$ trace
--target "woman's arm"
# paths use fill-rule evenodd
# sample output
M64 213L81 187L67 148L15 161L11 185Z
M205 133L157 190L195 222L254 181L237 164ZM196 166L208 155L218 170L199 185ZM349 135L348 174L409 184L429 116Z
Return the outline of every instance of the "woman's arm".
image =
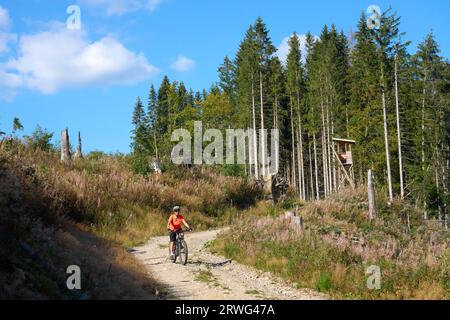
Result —
M189 224L187 223L185 219L182 220L182 221L186 228L190 229L191 228Z
M171 230L170 229L170 225L172 221L172 214L169 218L167 226L167 229Z

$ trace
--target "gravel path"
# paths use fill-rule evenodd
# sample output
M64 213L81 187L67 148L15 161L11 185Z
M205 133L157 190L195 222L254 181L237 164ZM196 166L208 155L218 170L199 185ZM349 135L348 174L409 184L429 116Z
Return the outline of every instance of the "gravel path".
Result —
M149 274L165 287L164 292L158 293L162 298L173 299L200 300L204 299L213 300L278 299L285 300L322 299L327 299L327 296L308 289L297 289L291 285L273 276L216 255L211 254L205 247L205 243L214 239L220 230L212 230L203 232L185 233L185 237L189 250L188 264L184 266L179 263L173 264L168 257L168 236L154 238L142 246L134 248L130 251L148 268Z

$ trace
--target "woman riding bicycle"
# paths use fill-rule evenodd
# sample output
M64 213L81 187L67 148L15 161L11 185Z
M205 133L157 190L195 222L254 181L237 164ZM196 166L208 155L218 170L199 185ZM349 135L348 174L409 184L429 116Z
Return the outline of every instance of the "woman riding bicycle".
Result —
M180 231L182 227L181 224L183 224L186 228L191 230L192 229L188 223L186 221L183 215L180 214L180 207L176 205L173 209L173 213L170 216L168 221L167 228L169 232L170 241L169 244L169 253L172 260L173 256L174 245L176 241L176 234Z

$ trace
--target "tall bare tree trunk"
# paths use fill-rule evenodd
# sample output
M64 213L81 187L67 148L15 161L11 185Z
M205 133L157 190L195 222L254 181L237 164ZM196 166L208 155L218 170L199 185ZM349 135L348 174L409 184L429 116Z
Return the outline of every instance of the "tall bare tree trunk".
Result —
M265 177L266 173L266 153L265 149L266 147L264 129L264 116L263 91L262 74L261 70L259 74L260 82L260 104L261 130L262 130L260 134L261 138L260 137L261 143L261 148L260 146L261 154L261 158L262 170L261 168L263 178Z
M375 219L377 214L376 211L375 196L375 192L373 184L372 170L370 168L368 171L368 193L369 213L369 217L371 220Z
M436 190L437 190L441 189L439 187L438 165L439 166L438 156L436 153L437 160L436 158L435 173L435 182ZM443 216L442 212L442 208L439 202L438 207L438 219L441 223ZM436 147L436 152L438 151L437 148L437 144Z
M404 197L404 192L403 171L402 155L401 134L400 121L399 104L398 85L397 54L395 57L394 71L395 75L395 91L396 113L397 131L398 145L399 167L400 187L400 191L401 199L405 198Z
M252 77L252 101L253 131L253 150L254 170L255 178L258 179L259 177L258 165L259 167L257 152L258 154L257 135L256 125L255 104L254 83L253 78L253 74Z
M447 175L449 171L449 161L447 158L446 164L444 158L444 164L443 162L441 167L442 181L442 185L444 193L444 196L447 197L448 195L448 177ZM444 201L444 225L446 229L448 225L448 210L447 203L448 202ZM450 154L449 152L450 147L448 145L447 147L447 154ZM445 151L443 146L442 149L442 153L445 154Z
M346 118L346 130L347 138L351 137L350 136L349 129L349 120L348 107L346 104L345 108Z
M303 144L302 128L302 124L300 110L300 95L298 89L297 90L297 94L298 116L298 141L299 145L298 152L300 156L299 162L299 166L301 170L299 168L299 178L301 189L300 187L300 192L302 196L302 199L306 199L306 193L305 189L306 189L305 183L304 166Z
M156 135L156 130L153 130L154 145L155 147L155 155L156 159L159 159L158 149Z
M322 149L323 169L324 190L324 197L328 196L329 192L328 183L328 178L327 157L326 136L325 119L324 104L322 92L322 87L321 90L321 105L322 125Z
M333 155L334 143L333 141L330 141L330 150L332 162L331 165L332 165L333 177L333 182L334 190L337 191L337 183L336 168L336 164L335 159ZM331 130L332 138L334 135L334 121L332 116L331 125Z
M328 173L327 171L329 190L329 194L333 193L332 176L332 170L331 155L332 151L331 148L330 127L330 122L329 111L331 103L327 98L326 115L326 123L327 133L326 137L327 151L327 165Z
M253 155L254 157L253 152L253 129L251 130L249 130L248 141L247 152L248 150L248 172L247 170L248 176L250 176L254 175L252 169ZM252 127L252 121L250 118L248 125L249 128Z
M315 183L316 195L316 199L319 200L320 198L319 182L318 171L317 151L316 144L316 136L314 131L313 134L313 140L314 158L315 176Z
M299 198L302 199L303 199L302 183L301 176L301 170L302 172L300 156L301 151L300 146L300 141L299 132L297 128L296 130L296 135L297 143L296 141L297 147L296 153L297 155L297 171L298 175L297 182L299 193Z
M427 75L427 71L425 71L424 81L423 82L422 99L422 103L421 114L422 112L421 121L421 162L422 176L422 180L424 180L425 174L425 109L426 89ZM423 200L424 214L424 219L427 220L427 203L425 198L425 196ZM424 189L423 187L423 191L424 193Z
M388 180L389 206L393 203L393 198L392 179L391 174L390 157L389 148L388 131L387 116L385 96L385 88L384 73L384 69L382 65L381 70L381 78L382 100L383 116L384 130L384 134L385 146L386 156L387 176Z
M311 145L311 140L309 134L308 136L308 147L309 163L310 181L310 188L309 199L312 200L314 199L314 188L312 164L312 160Z
M291 171L292 177L292 182L294 186L295 189L297 189L296 181L295 162L295 135L294 122L293 109L292 96L290 93L290 103L291 109L290 107L291 123L291 130L292 148L291 152L292 156L292 173Z
M275 100L275 105L274 124L276 130L280 129L279 128L278 121L278 98L276 95ZM277 143L275 162L276 173L278 173L279 169L279 157L280 159L279 150L279 146Z

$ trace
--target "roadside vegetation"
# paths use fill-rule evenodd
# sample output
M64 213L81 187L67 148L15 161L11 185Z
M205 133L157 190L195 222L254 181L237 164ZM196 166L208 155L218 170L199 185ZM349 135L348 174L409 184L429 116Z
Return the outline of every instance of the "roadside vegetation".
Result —
M387 202L379 196L379 218L373 222L368 219L366 191L362 188L357 190L346 190L326 200L297 204L303 221L302 229L283 214L287 211L281 207L262 202L242 215L228 232L222 234L208 247L214 252L264 271L269 271L302 287L311 288L329 294L334 298L355 299L450 299L450 233L441 226L433 225L424 225L421 212L404 202L396 201L391 208L380 205ZM372 264L381 268L381 289L372 291L366 287L369 275L365 273Z

